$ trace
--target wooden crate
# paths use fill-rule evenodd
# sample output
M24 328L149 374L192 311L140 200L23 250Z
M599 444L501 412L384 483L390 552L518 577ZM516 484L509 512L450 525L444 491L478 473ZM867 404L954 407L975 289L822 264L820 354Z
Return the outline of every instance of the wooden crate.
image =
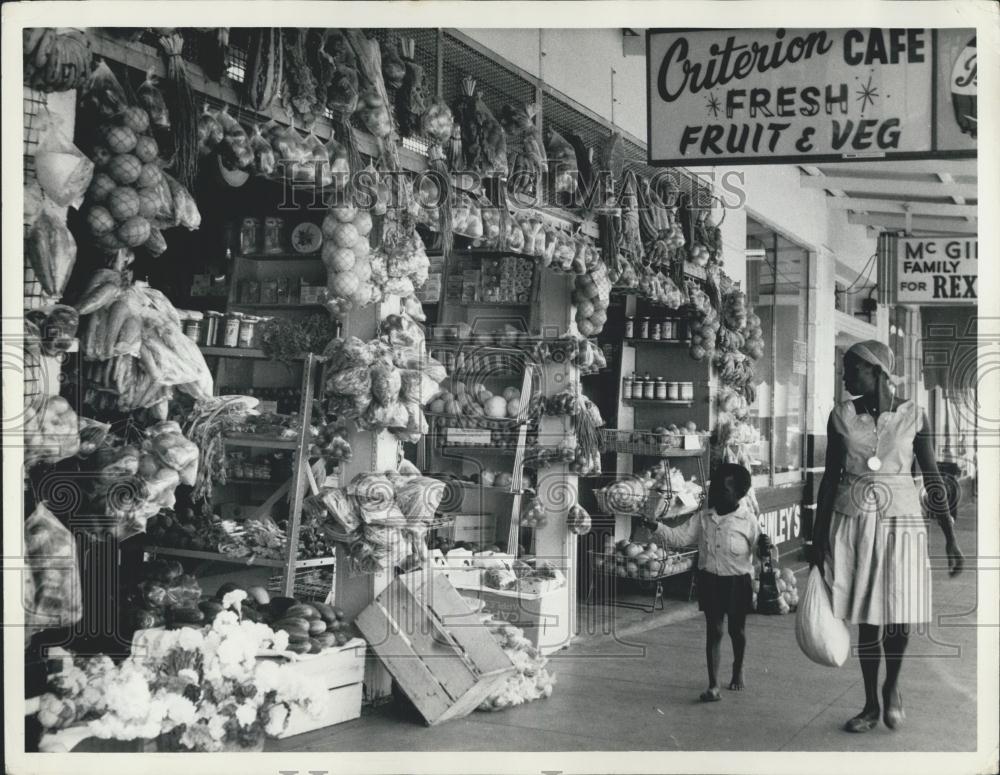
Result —
M429 725L468 715L501 686L514 672L514 666L495 639L444 575L419 570L399 576L356 618L356 625L386 668Z
M285 738L348 721L360 717L362 700L362 683L364 670L366 647L365 640L356 637L341 647L329 649L319 654L302 656L286 666L310 682L322 683L328 691L327 709L318 717L314 717L297 708L292 710L285 730L278 738Z
M571 616L567 585L536 594L499 590L480 586L463 588L461 594L483 600L486 612L523 630L526 638L544 654L549 655L569 645L572 635L570 628Z

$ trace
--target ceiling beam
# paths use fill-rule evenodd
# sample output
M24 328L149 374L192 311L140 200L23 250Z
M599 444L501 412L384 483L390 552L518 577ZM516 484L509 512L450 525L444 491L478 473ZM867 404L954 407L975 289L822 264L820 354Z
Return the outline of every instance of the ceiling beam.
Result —
M800 165L800 169L808 175L820 177L824 175L823 171L819 167L812 165ZM828 191L834 198L843 198L847 196L844 191L837 189L828 189Z
M911 215L913 231L932 233L942 233L973 234L977 233L977 224L962 220L952 220ZM906 231L907 223L907 216L900 214L868 214L848 213L848 222L855 225L861 225L888 230Z
M907 208L913 215L921 215L977 218L977 205L942 203L918 202L902 199L881 199L848 197L844 199L835 198L828 201L828 206L832 209L874 213L892 213L903 214Z
M962 184L956 183L948 184L937 182L922 182L860 177L854 178L848 177L806 176L799 179L804 188L825 189L838 189L849 192L863 192L894 195L901 197L914 196L940 197L945 196L961 196L972 198L977 196L977 184Z
M831 176L847 174L869 175L883 173L908 174L933 174L946 173L955 176L977 176L976 159L941 159L939 160L917 160L895 161L883 160L850 164L850 163L822 164L811 168Z

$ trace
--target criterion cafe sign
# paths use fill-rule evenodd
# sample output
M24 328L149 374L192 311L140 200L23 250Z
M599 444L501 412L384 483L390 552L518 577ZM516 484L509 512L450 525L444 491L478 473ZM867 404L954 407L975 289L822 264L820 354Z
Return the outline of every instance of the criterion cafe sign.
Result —
M651 165L707 165L723 163L795 163L889 158L974 157L976 148L976 64L975 31L971 29L780 29L652 30L647 32L648 146Z

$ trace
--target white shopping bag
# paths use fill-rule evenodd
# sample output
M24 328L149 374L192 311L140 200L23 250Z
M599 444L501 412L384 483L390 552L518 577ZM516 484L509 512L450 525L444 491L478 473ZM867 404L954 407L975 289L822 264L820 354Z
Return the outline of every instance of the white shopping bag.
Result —
M850 650L850 634L846 621L834 617L829 589L818 567L813 567L810 572L804 593L801 597L797 611L795 628L797 641L804 654L813 661L824 666L839 667L846 661Z

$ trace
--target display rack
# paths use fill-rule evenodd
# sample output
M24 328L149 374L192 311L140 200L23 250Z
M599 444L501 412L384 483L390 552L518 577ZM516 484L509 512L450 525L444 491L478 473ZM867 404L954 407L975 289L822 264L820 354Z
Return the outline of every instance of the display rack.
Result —
M262 434L228 434L224 439L226 446L290 450L293 454L291 476L284 482L262 480L253 483L274 488L269 497L247 514L246 519L254 519L268 516L272 508L286 498L289 510L287 522L285 556L281 559L252 556L238 556L219 552L201 551L162 546L147 546L144 551L150 556L170 556L185 560L227 564L237 566L278 568L282 570L280 586L283 595L291 597L295 589L296 575L300 570L335 565L335 557L324 557L300 559L296 557L302 514L302 505L307 490L316 495L318 486L309 463L314 386L324 359L310 352L304 358L299 411L300 425L293 438L283 438Z

